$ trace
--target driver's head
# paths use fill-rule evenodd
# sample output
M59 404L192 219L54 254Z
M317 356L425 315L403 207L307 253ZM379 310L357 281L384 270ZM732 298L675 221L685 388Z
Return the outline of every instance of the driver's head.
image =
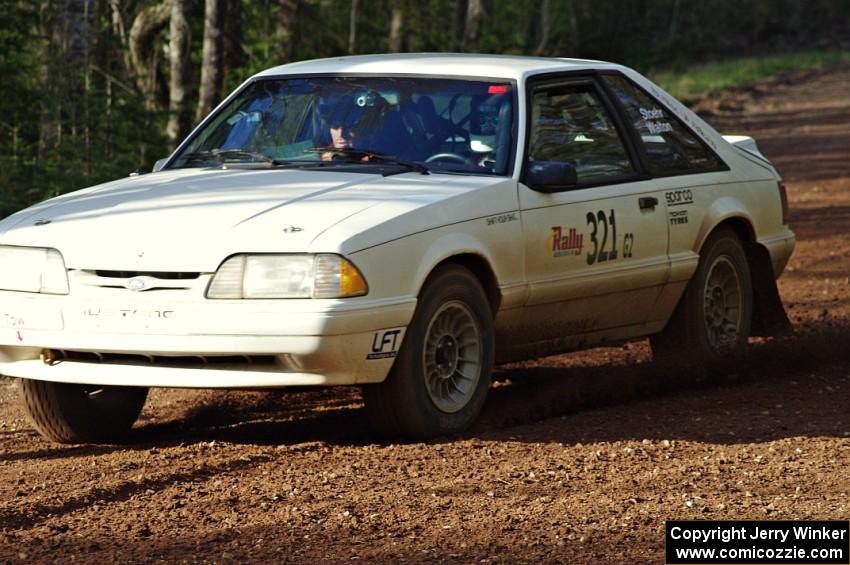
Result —
M329 131L331 139L331 146L338 149L352 148L355 146L356 134L354 129L343 123L332 123L329 127Z
M355 142L361 143L378 129L383 120L386 104L382 97L375 92L365 91L363 92L348 92L331 100L327 100L323 106L322 113L330 138L331 146L341 149L354 147Z
M357 105L355 96L351 94L345 94L327 102L322 109L327 132L330 136L330 145L335 148L342 149L353 147L356 131L363 116L363 108Z

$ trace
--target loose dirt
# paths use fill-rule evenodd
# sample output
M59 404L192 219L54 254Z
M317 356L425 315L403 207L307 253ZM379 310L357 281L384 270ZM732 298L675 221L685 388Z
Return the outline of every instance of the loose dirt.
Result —
M778 340L753 340L747 357L721 377L699 378L676 366L653 363L645 341L500 368L481 421L463 437L406 445L379 443L366 432L359 392L346 389L262 393L154 390L128 443L109 446L57 446L40 439L25 421L11 380L0 380L0 562L313 562L317 561L663 563L663 532L666 519L847 519L850 509L850 176L850 68L788 76L701 100L695 106L722 132L752 135L786 177L798 247L779 285L797 334Z

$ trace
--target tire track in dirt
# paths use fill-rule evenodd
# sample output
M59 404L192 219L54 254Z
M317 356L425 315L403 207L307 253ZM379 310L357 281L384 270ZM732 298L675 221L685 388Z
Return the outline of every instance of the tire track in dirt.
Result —
M53 519L61 517L92 505L93 501L106 501L110 504L126 501L136 494L148 491L156 492L164 487L182 483L191 483L228 473L251 468L270 460L270 457L242 458L215 465L204 464L189 471L172 473L162 476L143 478L137 481L126 480L117 482L109 487L94 487L77 496L71 497L56 505L27 503L25 508L13 507L0 509L0 530L8 529L23 530L33 527L48 518Z

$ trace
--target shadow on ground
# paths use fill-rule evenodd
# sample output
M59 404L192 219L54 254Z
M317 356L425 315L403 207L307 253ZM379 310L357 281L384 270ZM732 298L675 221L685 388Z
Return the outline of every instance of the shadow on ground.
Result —
M804 435L841 435L850 428L850 392L850 348L836 345L850 343L850 324L842 324L784 338L753 343L746 355L712 371L681 362L652 362L646 346L638 345L637 361L613 352L614 361L588 364L580 354L499 368L481 419L468 434L442 441L475 438L498 440L513 438L522 427L522 440L565 443L653 438L672 438L724 443L765 440ZM295 446L301 444L363 445L377 442L368 429L359 391L353 388L330 388L292 392L221 393L169 418L138 426L123 445L54 447L24 453L0 455L0 459L51 459L103 454L118 450L138 450L215 440L239 444ZM545 419L549 425L525 426ZM756 426L763 411L770 417Z

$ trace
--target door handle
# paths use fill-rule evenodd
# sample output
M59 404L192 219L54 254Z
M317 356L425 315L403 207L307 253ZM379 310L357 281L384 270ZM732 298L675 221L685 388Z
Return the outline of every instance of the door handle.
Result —
M642 210L650 209L654 209L659 203L658 199L654 197L639 197L639 208Z

